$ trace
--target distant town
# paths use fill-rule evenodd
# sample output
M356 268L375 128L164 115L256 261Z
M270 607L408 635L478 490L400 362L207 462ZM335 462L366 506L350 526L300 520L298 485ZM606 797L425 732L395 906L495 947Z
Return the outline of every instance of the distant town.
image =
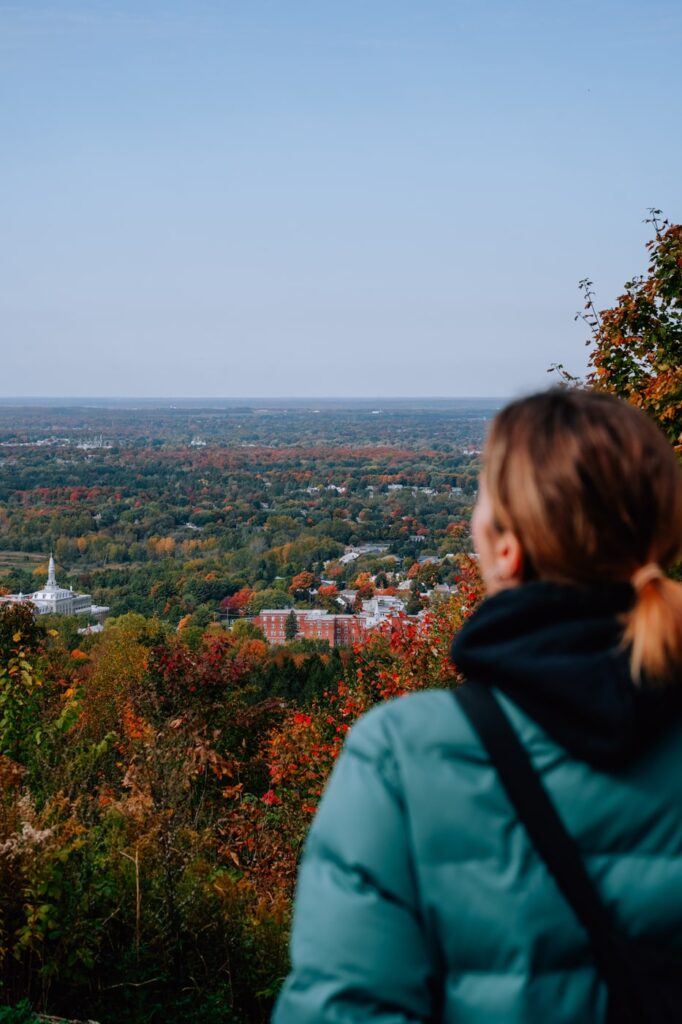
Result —
M461 559L470 555L469 516L475 495L478 460L487 424L498 402L448 400L339 402L168 404L151 403L128 409L122 404L0 406L0 601L31 603L37 614L79 619L75 630L101 630L106 619L132 613L158 617L191 638L211 626L231 629L238 620L248 622L270 645L306 641L346 646L396 616L418 617L456 591Z

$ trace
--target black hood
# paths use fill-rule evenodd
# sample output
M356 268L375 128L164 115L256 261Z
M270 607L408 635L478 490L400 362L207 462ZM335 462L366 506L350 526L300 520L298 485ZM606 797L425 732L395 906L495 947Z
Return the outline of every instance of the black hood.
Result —
M467 677L499 688L574 756L602 770L617 770L639 755L682 713L682 685L662 687L632 683L628 653L621 647L622 625L618 618L632 605L634 594L628 583L585 588L546 582L533 582L499 592L485 601L455 637L450 655L458 670Z

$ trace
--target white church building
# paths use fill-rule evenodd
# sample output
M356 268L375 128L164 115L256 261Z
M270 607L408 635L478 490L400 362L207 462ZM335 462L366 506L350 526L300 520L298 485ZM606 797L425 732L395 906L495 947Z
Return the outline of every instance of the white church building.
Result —
M91 594L77 594L73 590L60 587L56 580L54 560L50 554L47 580L42 589L28 594L13 594L0 596L0 603L30 603L34 605L38 615L55 614L71 616L87 614L99 618L104 617L109 610L108 606L99 606L92 603Z

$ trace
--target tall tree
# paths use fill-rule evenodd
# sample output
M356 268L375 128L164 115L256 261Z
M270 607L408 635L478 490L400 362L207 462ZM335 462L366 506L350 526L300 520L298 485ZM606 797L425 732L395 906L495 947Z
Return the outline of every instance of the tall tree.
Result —
M588 382L594 387L615 393L642 408L657 421L678 451L682 453L682 224L670 224L659 210L652 208L646 222L652 225L655 235L647 244L649 263L646 274L637 276L625 283L625 290L612 308L598 311L592 284L588 278L579 283L585 298L584 309L575 317L584 319L591 332Z
M286 618L285 623L285 638L288 642L296 638L298 631L298 624L296 615L292 608Z

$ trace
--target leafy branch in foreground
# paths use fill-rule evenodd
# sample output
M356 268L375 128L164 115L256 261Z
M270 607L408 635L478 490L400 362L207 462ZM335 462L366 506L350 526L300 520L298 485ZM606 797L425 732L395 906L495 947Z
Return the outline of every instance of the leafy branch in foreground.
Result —
M583 309L575 316L588 326L591 335L586 344L591 347L587 382L590 386L617 394L646 411L659 424L678 451L682 451L682 225L669 223L658 209L651 208L645 222L653 226L654 236L647 244L649 263L646 274L637 276L626 282L624 291L612 308L597 310L592 281L586 278L578 283L585 299ZM566 383L579 383L558 363L554 368Z

